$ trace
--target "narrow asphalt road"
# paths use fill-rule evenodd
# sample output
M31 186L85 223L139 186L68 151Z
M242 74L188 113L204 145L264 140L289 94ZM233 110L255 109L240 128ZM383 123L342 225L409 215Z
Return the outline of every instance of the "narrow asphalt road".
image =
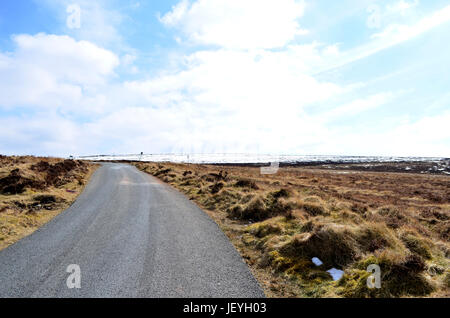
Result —
M123 164L104 164L94 174L83 192L72 206L34 233L0 252L0 297L264 297L263 292L238 253L217 225L200 209L175 190L131 166ZM69 289L66 282L71 274L66 271L70 264L79 265L81 276L81 288Z

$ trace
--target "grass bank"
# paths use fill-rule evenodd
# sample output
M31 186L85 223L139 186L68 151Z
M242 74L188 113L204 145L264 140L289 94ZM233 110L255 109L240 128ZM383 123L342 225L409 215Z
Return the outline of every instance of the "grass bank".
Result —
M80 193L97 167L95 164L74 160L67 160L55 158L43 158L28 156L16 157L0 156L0 250L5 248L32 233L71 205Z

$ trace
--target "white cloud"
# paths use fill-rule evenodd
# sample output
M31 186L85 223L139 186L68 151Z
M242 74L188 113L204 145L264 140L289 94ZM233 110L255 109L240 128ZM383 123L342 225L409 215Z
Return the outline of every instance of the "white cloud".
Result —
M0 119L0 148L18 152L66 155L70 154L152 152L254 152L328 154L383 154L444 155L449 136L445 130L450 114L404 123L373 133L369 128L356 131L351 127L334 127L331 122L337 119L348 120L352 115L375 109L398 97L398 91L375 91L364 97L354 90L363 84L343 84L329 80L319 80L314 74L319 70L362 57L414 36L437 25L436 21L424 20L403 30L376 36L369 45L342 52L339 44L295 43L296 36L303 32L297 20L303 15L304 3L300 1L265 1L198 0L192 4L184 0L161 18L162 22L181 31L191 44L214 45L220 48L197 50L186 56L174 55L170 68L145 79L123 82L115 75L118 64L132 71L136 54L121 51L120 58L114 53L88 41L77 41L72 37L41 34L15 36L16 50L0 53L0 107L10 109L16 106L32 108L36 113L28 116L14 114ZM444 24L446 14L445 10L432 17ZM317 110L311 114L309 109L316 106Z
M135 74L137 74L139 71L138 67L134 65L135 62L137 58L137 56L132 54L125 54L125 55L121 57L121 64L125 69L128 73Z
M0 148L3 152L16 155L26 154L39 155L45 154L48 155L68 155L72 153L76 153L80 150L84 143L89 143L89 139L82 139L78 125L74 122L59 115L49 112L39 113L30 116L12 116L0 117L0 133L2 137L0 140Z
M17 47L14 52L0 55L1 90L9 93L0 96L0 107L26 106L35 110L41 109L49 114L47 119L42 115L31 118L9 118L9 122L14 123L17 144L38 143L43 151L66 149L72 153L76 150L84 153L98 149L108 152L112 149L117 152L142 151L226 151L269 149L282 151L283 147L295 147L298 141L280 143L279 137L291 138L304 133L314 134L309 140L317 140L322 133L321 127L312 122L303 110L304 106L345 92L346 88L330 83L318 81L304 73L310 50L297 47L291 52L268 52L263 50L252 53L231 50L199 51L185 57L185 67L170 74L161 75L146 81L134 81L112 84L110 80L119 61L117 56L88 42L76 41L70 37L40 34L35 36L23 35L14 38ZM90 116L86 123L69 120L73 116ZM49 131L58 131L65 126L66 132L51 137ZM122 62L132 63L133 56L124 56ZM61 110L72 116L55 115ZM32 136L42 136L42 143Z
M433 29L450 22L450 5L443 8L432 13L413 23L405 24L391 23L381 31L373 34L370 41L366 43L341 52L337 46L333 49L334 55L329 57L326 62L321 65L316 72L320 72L339 67L349 64L358 60L366 58L379 52L390 48L394 46L413 39Z
M376 41L367 47L367 54L371 54L409 40L414 38L432 29L450 21L450 6L447 6L421 19L417 22L409 25L405 24L392 24L388 26L382 31L371 36Z
M191 105L198 112L203 115L224 113L234 118L240 118L244 121L256 119L263 125L271 125L270 121L275 117L284 113L300 114L305 106L311 103L323 101L333 96L345 92L347 88L331 83L319 81L301 71L307 67L300 60L298 52L294 53L280 52L275 53L263 51L253 54L247 52L224 50L215 51L200 51L188 56L186 69L171 75L161 76L148 81L138 81L126 83L125 87L154 105Z
M15 56L23 62L27 61L31 62L29 66L33 64L46 69L53 73L57 80L67 80L76 83L87 84L95 84L103 81L104 77L112 74L114 69L119 63L117 56L113 53L97 46L87 41L76 41L68 36L49 35L41 33L34 36L28 35L22 35L14 36L13 40L17 46Z
M303 16L305 6L303 1L295 0L280 0L275 2L268 0L198 0L191 4L188 0L183 0L173 7L171 11L166 14L160 19L165 25L178 28L191 41L198 44L215 45L228 48L246 49L261 48L273 48L282 47L294 39L298 35L307 33L299 26L298 19Z
M16 46L14 52L0 54L0 86L3 93L0 96L0 107L27 106L34 107L39 106L46 107L67 107L74 106L80 103L82 97L91 91L95 91L94 87L105 85L110 77L114 76L114 69L119 63L118 57L113 53L86 41L77 41L67 36L46 35L42 33L33 36L29 35L22 35L14 36L13 40Z
M386 8L387 14L398 14L398 13L402 15L406 14L407 11L419 5L419 0L415 0L409 1L401 0L394 3L388 4L387 3Z
M134 55L129 54L125 54L122 58L122 62L123 64L128 66L129 65L134 63L136 59L136 56Z
M347 118L363 112L374 109L381 106L386 104L394 98L396 94L389 92L386 93L379 93L374 95L368 96L362 99L360 98L354 100L347 104L340 106L334 108L321 115L321 119L326 120L332 120L338 118Z
M450 6L446 6L446 7L442 9L437 11L430 15L423 18L416 23L411 25L407 25L395 24L390 25L381 32L373 35L372 38L376 39L378 38L383 40L383 48L384 48L403 42L418 36L442 24L446 23L450 21Z
M321 148L333 150L338 154L358 154L375 155L398 156L411 156L450 157L450 131L447 126L450 121L450 112L446 111L438 115L425 117L414 121L408 120L402 122L399 121L397 127L387 130L380 129L376 132L360 132L359 134L352 132L342 132L332 136L328 142L321 144ZM343 139L345 143L340 142Z
M352 88L318 80L308 74L311 61L320 62L321 56L316 45L308 46L293 46L278 52L259 50L252 52L228 50L199 51L185 57L184 68L170 74L163 74L148 80L112 84L107 81L113 74L119 59L115 55L90 43L78 42L68 37L41 35L16 37L17 50L7 55L1 55L0 62L3 71L12 65L21 65L26 68L14 70L23 77L30 77L22 86L13 80L11 69L1 77L9 80L0 83L17 89L14 103L29 103L29 106L50 105L67 110L77 116L85 113L90 106L99 108L97 114L84 123L71 120L50 110L31 118L20 118L14 117L6 119L2 129L13 133L16 146L3 144L4 149L12 149L20 144L24 148L43 153L68 155L73 153L84 154L103 152L235 152L330 153L334 146L327 143L343 133L328 128L326 119L343 117L381 105L392 97L390 93L373 95L366 100L358 99L331 112L325 111L319 116L311 116L305 111L305 107L314 103L322 103L334 97L351 92ZM134 61L131 56L122 58L125 63Z

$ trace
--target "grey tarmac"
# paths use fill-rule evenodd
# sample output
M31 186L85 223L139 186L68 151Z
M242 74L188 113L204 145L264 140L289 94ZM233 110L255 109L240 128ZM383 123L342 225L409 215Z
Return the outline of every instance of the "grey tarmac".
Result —
M242 297L246 298L265 297L263 292L247 266L226 236L209 216L183 195L167 185L127 164L104 163L94 174L83 192L70 207L31 235L0 252L0 297L216 297L227 298ZM71 274L66 271L70 264L80 265L80 288L68 288L67 280Z

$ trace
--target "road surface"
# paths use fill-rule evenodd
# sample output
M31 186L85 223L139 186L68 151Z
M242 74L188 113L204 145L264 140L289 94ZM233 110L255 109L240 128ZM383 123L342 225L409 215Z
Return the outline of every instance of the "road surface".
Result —
M130 165L106 163L97 170L83 192L72 206L31 235L0 252L0 297L264 297L263 292L238 253L214 221L195 205L175 190ZM70 264L79 265L81 288L68 288L67 281L75 283L73 274L66 271Z

